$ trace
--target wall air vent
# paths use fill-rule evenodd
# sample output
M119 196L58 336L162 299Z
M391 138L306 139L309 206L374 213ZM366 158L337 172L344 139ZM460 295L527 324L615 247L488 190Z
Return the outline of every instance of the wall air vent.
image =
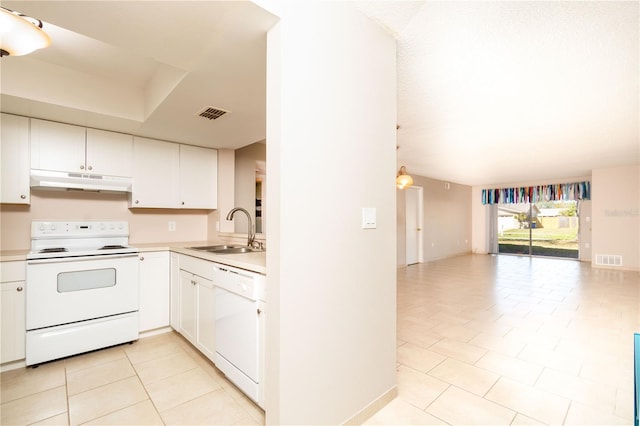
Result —
M596 255L596 265L607 266L611 266L618 267L622 266L622 257L619 255Z
M230 113L230 111L223 110L219 108L208 106L200 110L196 115L206 118L210 120L214 120L228 113Z

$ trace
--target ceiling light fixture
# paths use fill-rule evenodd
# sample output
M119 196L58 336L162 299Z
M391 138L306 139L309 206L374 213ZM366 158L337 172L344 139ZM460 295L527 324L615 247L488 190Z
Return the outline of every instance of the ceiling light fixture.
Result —
M42 21L0 6L0 57L7 56L19 56L28 54L38 49L45 48L51 44L50 38L42 29L43 26Z
M398 189L405 189L413 185L413 180L411 176L407 174L405 166L401 166L398 172L396 181L396 185Z

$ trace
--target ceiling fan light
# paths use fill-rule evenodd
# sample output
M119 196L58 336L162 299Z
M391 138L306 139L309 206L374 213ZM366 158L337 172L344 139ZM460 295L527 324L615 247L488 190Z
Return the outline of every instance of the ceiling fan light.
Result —
M2 56L19 56L28 54L36 50L44 48L51 44L50 37L41 29L42 25L41 21L26 16L8 9L0 7L0 48Z

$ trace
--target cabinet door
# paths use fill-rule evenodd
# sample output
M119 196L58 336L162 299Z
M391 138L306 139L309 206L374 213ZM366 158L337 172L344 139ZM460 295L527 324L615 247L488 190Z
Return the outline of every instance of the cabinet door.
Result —
M30 164L29 141L29 118L18 116L3 113L0 117L0 173L1 171L0 203L23 204L30 204L30 188L29 184Z
M179 208L179 145L174 143L160 141L144 138L134 137L133 152L133 182L129 207L166 208Z
M194 344L196 344L196 306L196 293L197 277L187 271L181 270L180 273L180 309L179 332L188 340Z
M139 270L140 276L140 296L139 319L139 332L165 327L169 325L169 272L169 252L148 252L139 254L140 266Z
M86 129L82 127L59 123L36 119L31 118L31 168L54 171L73 172L85 172L85 151Z
M213 209L217 208L217 160L218 162L217 150L185 145L180 145L180 207L184 208Z
M213 361L215 352L215 326L214 303L214 291L213 282L201 277L197 277L198 281L197 290L197 304L198 308L197 315L197 342L196 346L209 358Z
M177 331L179 330L180 298L180 255L172 252L170 255L170 323L172 328Z
M131 177L133 172L132 167L133 141L133 136L124 134L94 129L87 129L86 144L86 169L91 173L114 176Z
M25 358L26 322L25 317L26 313L25 302L25 281L15 281L13 282L5 282L0 284L1 293L0 294L0 327L1 331L0 352L0 363L8 362L23 359Z

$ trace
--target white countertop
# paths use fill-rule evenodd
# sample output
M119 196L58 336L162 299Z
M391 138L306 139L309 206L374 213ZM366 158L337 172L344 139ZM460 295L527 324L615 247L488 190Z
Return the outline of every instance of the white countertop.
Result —
M216 254L195 250L188 249L188 247L194 247L221 244L225 244L225 242L217 241L194 241L192 242L170 242L148 243L139 244L133 243L130 246L138 248L141 252L166 251L170 251L195 257L251 271L266 275L266 252L239 253L237 254ZM9 261L25 261L29 250L14 250L0 251L0 261L4 262Z
M195 257L255 272L266 275L266 252L236 253L238 254L217 254L196 250L189 249L188 247L193 247L226 244L229 242L217 241L193 241L191 242L153 243L137 244L132 244L132 246L137 248L142 252L159 251L170 250L170 251Z

